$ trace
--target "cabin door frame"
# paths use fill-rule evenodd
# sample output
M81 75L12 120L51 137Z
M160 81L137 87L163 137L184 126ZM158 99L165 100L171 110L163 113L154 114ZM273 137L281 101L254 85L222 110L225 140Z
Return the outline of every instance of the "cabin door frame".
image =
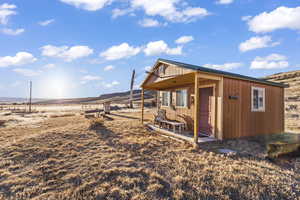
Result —
M212 121L212 134L209 136L208 137L216 138L216 122L217 110L216 108L217 104L216 87L216 83L212 83L214 84L210 84L200 85L198 88L199 92L199 96L198 98L200 101L201 89L206 88L212 88L213 90L212 103L211 107L212 106L211 116L209 117L212 117L211 123ZM200 110L201 109L201 101L198 103L200 103L199 108ZM203 133L200 133L200 127L199 130L198 134L202 134L203 136ZM199 109L199 114L200 116L200 111ZM199 127L200 125L201 121L200 123L199 121Z

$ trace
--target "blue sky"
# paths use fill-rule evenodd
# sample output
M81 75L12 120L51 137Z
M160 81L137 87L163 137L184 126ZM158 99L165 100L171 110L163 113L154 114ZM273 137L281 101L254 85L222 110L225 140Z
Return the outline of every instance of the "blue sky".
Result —
M284 71L288 71L300 69L300 0L176 0L51 0L46 1L26 0L0 0L0 96L11 97L27 97L29 80L33 80L34 90L34 97L51 98L97 96L104 93L128 90L132 69L136 69L137 73L136 88L145 76L145 69L154 64L157 58L165 58L180 61L257 77Z

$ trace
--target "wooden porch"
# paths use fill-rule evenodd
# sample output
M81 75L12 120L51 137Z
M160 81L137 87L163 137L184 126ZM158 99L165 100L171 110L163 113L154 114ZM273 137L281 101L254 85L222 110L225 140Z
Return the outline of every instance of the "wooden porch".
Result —
M170 136L180 138L197 144L203 142L213 141L217 139L222 139L222 106L223 84L223 78L219 76L215 76L204 73L198 72L191 72L180 75L176 75L165 77L155 81L150 81L150 83L142 85L142 102L141 106L142 112L141 120L144 124L144 91L147 90L163 91L174 90L177 88L187 87L192 88L193 92L189 94L191 103L190 110L191 110L190 115L192 127L190 127L189 133L193 134L180 134L170 130L155 126L152 123L148 126L155 130L159 131ZM213 103L212 107L214 112L212 117L213 125L213 137L199 137L200 107L200 94L200 88L209 87L213 88L213 97L212 99ZM157 103L159 100L157 96Z
M194 140L195 139L191 136L192 134L193 133L189 131L185 131L182 133L172 131L172 130L159 127L153 124L148 123L148 124L145 125L147 126L153 130L161 133L165 135L173 138L182 140L186 141L190 143L195 143ZM211 137L198 137L197 144L200 143L202 143L215 141L218 139Z

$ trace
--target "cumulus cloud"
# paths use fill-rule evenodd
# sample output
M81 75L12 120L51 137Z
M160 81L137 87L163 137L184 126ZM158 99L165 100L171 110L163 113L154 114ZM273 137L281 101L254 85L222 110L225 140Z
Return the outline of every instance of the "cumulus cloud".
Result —
M31 54L27 52L19 52L14 56L10 56L0 57L0 67L18 66L19 66L32 63L36 61L37 59Z
M95 81L103 79L99 76L87 75L86 75L82 77L81 78L81 82L79 83L84 84L85 84L91 81Z
M139 20L139 25L143 27L156 27L164 25L162 24L158 21L150 18L146 18L144 19L140 21Z
M120 84L118 81L113 81L110 83L103 83L106 88L111 88Z
M104 71L109 71L114 69L115 67L113 65L109 65L105 67L104 66Z
M289 67L289 64L287 60L287 57L283 55L279 54L270 54L269 56L265 57L256 57L251 63L250 69L280 69L284 68Z
M112 18L115 18L126 15L132 12L134 10L130 8L128 9L123 9L115 8L117 9L113 9L112 12Z
M204 67L215 69L219 70L223 70L225 71L235 69L240 67L243 66L243 63L226 63L224 64L205 64Z
M131 46L127 43L122 43L122 44L110 47L110 48L105 51L101 53L100 52L100 56L105 58L107 60L115 60L124 58L128 58L138 54L141 50L141 48L139 47L135 47Z
M5 28L0 31L4 34L9 35L10 35L14 36L22 34L22 33L26 31L23 29L17 29L13 30L15 29Z
M110 4L113 1L111 0L59 0L62 2L76 7L77 8L78 8L90 11L95 11L101 9L105 6Z
M45 56L50 57L61 58L69 62L74 60L77 59L89 56L89 55L93 54L93 49L92 49L87 46L75 46L71 47L65 46L59 46L48 45L41 47L42 51L42 55Z
M247 16L242 16L241 19L243 21L248 21L253 17L249 15Z
M15 15L18 13L14 10L17 8L14 4L9 4L5 3L1 5L0 6L0 24L4 24L4 25L8 23L8 20L10 16Z
M183 3L182 1L174 0L150 0L152 1L146 0L132 0L131 3L131 7L134 9L142 9L145 13L146 15L151 16L160 16L171 22L187 22L192 21L200 17L204 17L210 15L210 14L205 8L197 7L182 7ZM187 5L186 1L184 4Z
M183 47L179 46L175 48L171 48L162 40L157 41L149 42L144 50L144 52L147 56L151 56L163 54L174 55L181 55L182 53L182 48Z
M219 0L215 3L220 4L230 4L234 2L234 0Z
M36 71L29 69L19 68L15 68L17 69L13 69L13 71L22 75L25 76L29 77L36 76L40 75L41 71Z
M257 33L262 33L271 32L275 30L287 28L287 29L300 30L300 7L290 8L282 6L268 13L269 12L264 12L252 18L248 21L249 29L250 30Z
M180 44L185 44L190 42L194 40L193 36L182 36L176 40L175 43Z
M264 36L260 37L256 36L258 37L252 37L244 42L242 42L239 46L240 51L243 52L244 52L260 48L272 47L280 44L280 42L272 42L272 40L271 36Z
M48 20L43 21L37 23L42 26L47 26L51 24L52 22L53 24L55 20L53 19L50 19Z

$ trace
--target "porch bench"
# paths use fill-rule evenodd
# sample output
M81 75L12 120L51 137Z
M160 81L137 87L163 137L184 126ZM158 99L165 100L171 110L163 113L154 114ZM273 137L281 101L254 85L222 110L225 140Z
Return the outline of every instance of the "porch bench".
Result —
M178 127L179 134L180 133L182 133L182 130L186 129L185 128L185 123L181 122L169 121L165 121L163 122L171 126L174 133L176 132L176 127Z
M178 127L179 134L180 132L181 134L183 129L184 130L186 126L185 123L181 122L173 121L167 119L166 115L166 111L161 109L159 111L158 109L158 114L156 115L154 115L154 124L158 124L160 128L163 125L170 126L174 133L176 132L176 127Z

